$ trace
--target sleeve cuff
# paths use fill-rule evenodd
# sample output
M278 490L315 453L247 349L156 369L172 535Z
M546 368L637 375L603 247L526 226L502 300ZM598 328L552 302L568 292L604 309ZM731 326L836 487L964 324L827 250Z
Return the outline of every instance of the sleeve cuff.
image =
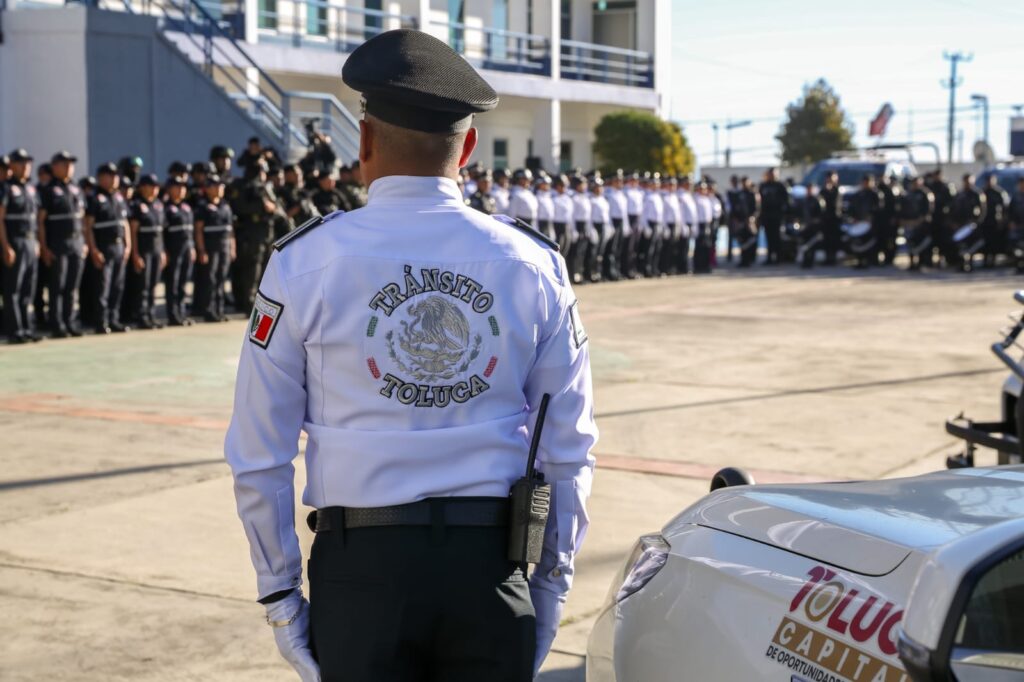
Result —
M271 598L281 592L289 592L302 586L301 574L298 575L288 576L258 575L257 579L258 597L257 601L261 603L268 603L266 600Z

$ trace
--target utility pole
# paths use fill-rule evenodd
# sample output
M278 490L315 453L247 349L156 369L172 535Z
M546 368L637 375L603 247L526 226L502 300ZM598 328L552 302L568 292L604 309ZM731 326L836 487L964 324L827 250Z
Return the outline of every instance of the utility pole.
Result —
M963 80L957 76L957 67L960 62L969 63L973 58L973 54L965 54L958 52L955 53L943 52L943 58L949 61L951 66L951 74L949 80L942 82L943 87L950 89L947 142L947 153L948 161L952 163L953 157L953 152L955 124L955 102L956 88L962 84Z
M714 165L717 166L719 165L719 123L711 123L714 133Z
M989 99L987 96L979 94L971 94L971 100L981 107L983 115L983 133L982 138L986 144L989 143L989 115L990 111L989 106Z
M744 120L735 122L731 121L727 121L725 127L727 133L727 137L725 153L725 167L727 168L731 167L731 154L732 150L731 143L731 130L752 125L752 120Z

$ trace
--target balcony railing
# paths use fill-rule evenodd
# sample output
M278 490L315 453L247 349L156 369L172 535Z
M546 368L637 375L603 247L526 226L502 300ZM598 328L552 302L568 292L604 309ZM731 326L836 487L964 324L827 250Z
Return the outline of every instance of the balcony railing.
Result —
M650 88L653 87L653 60L650 53L570 40L561 40L561 78Z
M416 16L399 14L351 6L338 6L322 0L262 0L258 14L258 24L261 40L285 40L296 46L307 46L331 48L341 52L350 52L366 40L385 31L400 28L418 28Z
M551 54L550 41L543 36L453 22L435 21L431 24L443 27L447 30L449 44L475 66L486 69L540 75L551 75Z

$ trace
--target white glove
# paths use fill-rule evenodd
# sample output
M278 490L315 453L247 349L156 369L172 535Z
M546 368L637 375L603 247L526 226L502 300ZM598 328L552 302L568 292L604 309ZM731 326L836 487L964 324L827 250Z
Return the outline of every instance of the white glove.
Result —
M542 664L550 651L560 623L565 597L545 589L535 588L531 585L531 598L536 615L536 651L534 669L534 677L538 674Z
M296 671L303 682L320 682L320 669L312 655L309 645L309 605L300 590L294 590L290 595L276 602L266 605L267 621L272 625L275 641L282 656Z

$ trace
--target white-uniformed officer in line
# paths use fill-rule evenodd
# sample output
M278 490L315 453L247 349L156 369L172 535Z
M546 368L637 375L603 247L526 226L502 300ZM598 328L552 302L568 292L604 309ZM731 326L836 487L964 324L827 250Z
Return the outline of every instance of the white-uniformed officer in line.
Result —
M587 339L563 258L544 236L509 219L492 218L465 206L455 179L477 145L472 115L495 107L497 95L455 51L424 32L400 30L382 33L357 48L344 64L343 81L365 97L359 155L370 196L366 207L309 224L279 240L263 278L241 352L234 412L224 448L235 479L235 494L257 574L257 591L282 653L304 680L491 682L525 682L533 677L551 644L573 575L573 560L589 524L585 508L595 462L589 453L596 440ZM527 580L523 565L508 560L509 487L524 475L538 408L545 394L552 396L537 458L553 496L541 560ZM307 432L305 504L316 509L308 521L317 532L309 561L310 603L301 596L302 558L294 528L293 478L300 431Z
M603 268L602 277L612 282L621 279L623 272L620 257L622 250L623 241L629 237L630 233L627 210L627 199L624 189L625 173L619 168L612 177L605 191L605 196L609 204L609 212L614 233L611 239L605 244L603 256Z
M526 223L536 230L537 228L538 201L532 190L533 174L529 169L517 169L513 175L514 185L511 191L509 211L509 215Z
M550 239L555 240L556 236L553 226L554 205L551 188L551 177L541 169L538 174L535 193L538 207L537 212L537 229Z
M586 282L583 275L584 258L592 235L591 216L591 205L589 199L587 179L580 175L576 175L571 178L570 185L572 191L573 211L572 224L574 228L574 235L572 244L566 257L573 282L578 283Z
M552 199L553 203L553 227L555 234L555 240L558 244L561 252L565 254L569 253L574 237L574 228L573 217L574 207L572 197L569 191L569 181L566 175L560 174L553 180L554 195Z
M645 277L657 277L659 273L659 257L664 218L664 203L660 191L661 181L659 172L644 178L643 184L645 191L641 221L641 238L639 248L638 266Z
M682 215L682 219L686 226L686 232L681 242L678 263L678 269L681 274L689 271L690 242L697 235L699 222L697 206L694 196L691 190L691 179L687 176L683 176L679 181L678 198Z
M510 185L512 174L507 168L499 169L494 172L495 183L492 190L492 194L497 204L497 212L501 214L509 214L511 197Z
M641 234L641 216L643 212L644 192L640 187L640 174L634 171L628 178L625 191L627 199L627 213L630 230L629 238L624 242L622 256L622 266L624 275L632 280L641 276L638 252Z

